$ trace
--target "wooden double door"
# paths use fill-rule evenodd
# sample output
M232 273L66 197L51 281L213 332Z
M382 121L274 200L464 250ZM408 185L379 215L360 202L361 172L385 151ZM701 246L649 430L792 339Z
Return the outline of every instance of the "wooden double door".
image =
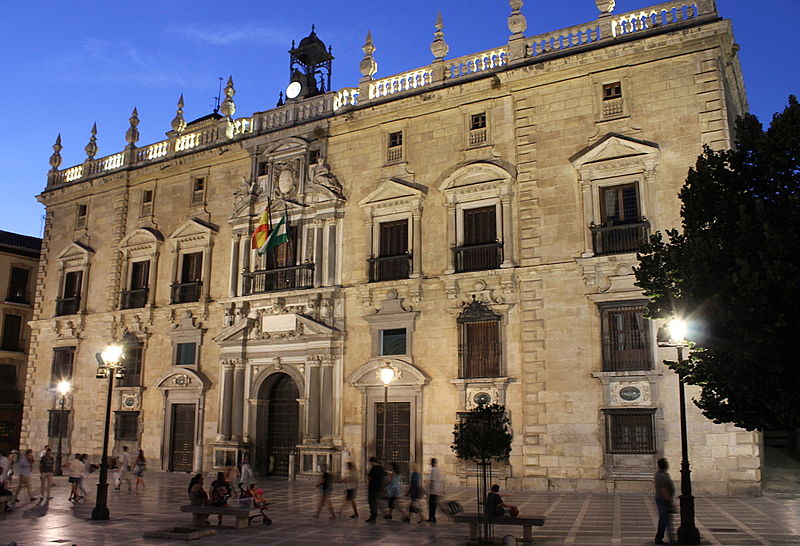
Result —
M386 416L386 441L385 450L383 444L384 434L384 415L385 407L383 402L377 402L375 416L375 440L377 457L384 462L386 468L393 463L397 464L404 478L409 475L411 454L411 430L410 426L411 408L410 402L389 402Z
M266 475L289 476L289 455L296 451L299 440L299 390L294 380L286 374L277 374L272 381L261 388L259 398L263 401L259 408L256 460L256 470L259 474Z
M184 472L191 472L193 469L195 434L196 404L172 404L171 412L169 471Z

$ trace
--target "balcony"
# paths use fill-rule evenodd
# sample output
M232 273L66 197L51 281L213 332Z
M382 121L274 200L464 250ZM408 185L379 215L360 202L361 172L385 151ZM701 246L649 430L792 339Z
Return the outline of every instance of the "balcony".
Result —
M402 279L408 278L411 266L412 253L405 253L400 255L372 257L368 259L369 267L369 282L377 282Z
M306 263L299 265L267 270L260 270L243 274L243 294L247 295L294 289L304 289L313 287L314 263Z
M56 298L56 316L61 316L77 314L80 306L80 299L79 295L74 297L60 298Z
M171 284L171 303L175 304L197 302L200 298L200 289L202 285L202 281L193 281L195 282L175 283Z
M464 246L458 246L453 248L454 256L454 266L457 273L473 271L490 270L499 268L503 258L502 254L503 246L502 242L497 241L495 242Z
M130 309L143 308L147 303L149 288L142 288L140 289L135 289L122 291L121 294L120 309Z
M593 247L595 255L606 255L632 252L636 252L641 245L647 241L649 234L649 222L643 218L639 222L608 226L604 225L591 225L590 229L592 233L593 243Z

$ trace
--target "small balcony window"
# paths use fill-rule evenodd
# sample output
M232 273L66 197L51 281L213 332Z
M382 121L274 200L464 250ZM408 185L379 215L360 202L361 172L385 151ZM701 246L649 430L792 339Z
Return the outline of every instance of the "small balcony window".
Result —
M621 116L624 112L624 107L621 82L616 82L608 84L604 84L602 88L602 112L603 118L611 118Z
M205 178L200 177L193 179L192 185L191 206L199 206L203 205L204 201L205 183Z
M29 274L27 269L12 267L11 271L9 289L6 301L16 303L20 303L24 304L29 303L28 298L28 282Z
M487 132L486 113L482 112L477 114L472 114L470 117L469 146L479 146L485 144L487 141Z
M402 279L409 277L412 256L408 249L408 219L380 223L379 236L379 253L377 257L373 256L368 260L370 267L370 282L375 282Z
M387 155L387 162L395 162L403 160L403 134L401 130L397 132L393 132L388 134Z
M140 217L147 217L152 215L153 205L153 198L154 194L153 190L142 190L142 198L140 212Z
M81 229L85 227L88 213L88 206L85 204L79 204L77 207L76 219L76 223L75 225L76 229Z

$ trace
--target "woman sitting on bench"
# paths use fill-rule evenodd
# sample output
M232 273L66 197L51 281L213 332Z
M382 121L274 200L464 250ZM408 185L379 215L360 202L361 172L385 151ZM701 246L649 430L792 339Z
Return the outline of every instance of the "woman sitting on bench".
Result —
M191 505L196 506L209 505L209 500L207 494L203 487L203 475L199 473L192 477L188 487L188 494Z

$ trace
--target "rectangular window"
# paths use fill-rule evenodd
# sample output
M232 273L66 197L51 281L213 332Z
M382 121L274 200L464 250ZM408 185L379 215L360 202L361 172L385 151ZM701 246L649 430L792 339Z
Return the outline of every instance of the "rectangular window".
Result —
M138 438L138 422L139 412L131 411L117 411L115 414L115 440L132 441L136 441Z
M130 286L131 291L132 290L148 289L149 279L150 260L140 261L131 263Z
M599 225L592 225L594 253L598 255L632 252L636 251L642 243L646 241L649 234L649 223L642 217L637 184L628 184L601 188L599 193L601 216Z
M11 269L10 282L8 294L6 301L17 303L28 303L28 281L29 273L27 269L12 267Z
M605 411L606 429L606 452L622 454L644 454L655 453L656 449L655 444L654 409L647 411Z
M70 271L65 274L63 288L62 297L56 300L56 315L59 316L74 314L78 312L80 304L82 285L82 271Z
M454 248L456 272L487 270L499 268L502 261L502 244L497 240L496 207L493 205L489 206L463 210L463 244Z
M153 190L142 190L142 199L140 213L140 217L152 216L153 197L154 193Z
M20 351L20 337L22 322L22 318L16 315L6 314L4 321L2 339L2 349L6 351Z
M141 386L142 372L143 343L130 343L125 345L124 350L125 358L123 362L125 371L125 376L121 379L117 380L117 387L134 387Z
M70 410L49 410L48 435L51 438L65 437L68 433L69 427L69 420Z
M470 118L470 130L484 129L486 126L486 112L482 112L477 114L472 114Z
M622 97L621 82L616 82L612 83L603 85L603 100L610 100L620 98Z
M199 177L193 180L192 185L192 189L191 206L201 206L204 202L205 178Z
M387 147L387 162L400 161L403 157L403 135L402 131L389 133Z
M402 355L407 354L407 336L405 328L401 328L397 329L391 329L381 330L380 334L381 336L381 355Z
M460 324L461 342L460 348L462 374L461 378L499 377L500 373L501 352L498 320L466 322Z
M266 161L259 161L257 167L257 176L264 176L268 174L269 163Z
M601 304L602 335L603 339L603 371L648 370L653 369L653 360L650 336L650 322L644 317L647 307L641 303Z
M51 373L51 383L54 385L61 381L68 381L72 379L73 371L73 366L75 347L60 347L53 349L53 359Z
M173 284L172 303L186 303L199 301L200 297L200 290L202 274L203 256L203 252L196 252L181 255L181 263L180 282Z
M194 366L196 363L196 357L197 347L196 343L192 342L190 343L178 343L176 349L176 361L175 365L182 366Z
M379 224L378 256L370 259L370 281L374 282L409 278L411 256L408 250L408 219L398 220L399 221L383 222Z
M473 114L470 116L469 131L469 147L484 145L487 141L486 112L482 112L477 114Z
M601 203L602 223L607 226L639 222L641 217L640 213L638 195L636 184L625 184L627 185L614 186L601 189L600 199Z
M88 206L85 204L80 204L77 206L76 223L76 229L84 228L86 225L86 221L88 213Z

